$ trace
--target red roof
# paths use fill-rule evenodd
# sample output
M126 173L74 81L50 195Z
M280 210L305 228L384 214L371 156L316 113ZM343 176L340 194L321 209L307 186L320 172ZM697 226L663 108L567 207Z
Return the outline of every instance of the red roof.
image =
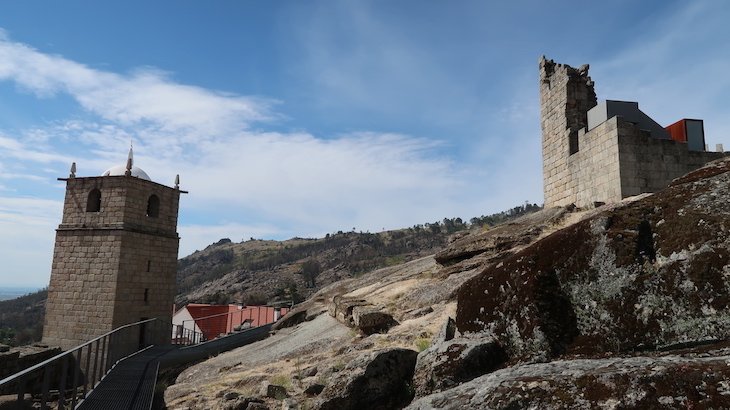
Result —
M254 306L224 305L194 304L187 304L186 308L203 334L205 339L208 340L215 338L223 334L231 333L234 329L243 323L250 323L250 327L254 327L274 322L274 314L275 308L270 306ZM288 310L287 308L280 308L280 316L285 315Z

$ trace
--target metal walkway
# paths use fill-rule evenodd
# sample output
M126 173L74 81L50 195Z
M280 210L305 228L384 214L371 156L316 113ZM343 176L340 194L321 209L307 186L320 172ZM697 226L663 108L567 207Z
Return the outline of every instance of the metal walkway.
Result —
M151 347L119 362L99 383L78 408L78 410L105 410L109 409L128 410L149 410L152 406L155 386L159 369L177 365L190 363L267 338L272 324L268 324L244 331L222 337L211 341L188 347L166 346L159 346Z
M105 410L109 409L130 410L149 410L152 404L160 358L176 348L171 346L155 346L142 351L118 363L81 404L77 409L84 410Z
M40 404L41 410L51 407L61 409L77 408L86 410L91 409L149 410L153 403L155 387L159 370L189 364L265 338L269 335L272 323L242 330L211 340L189 346L171 345L155 345L154 336L169 332L169 327L157 317L125 325L104 334L76 347L0 380L0 395L12 394L17 398L10 403L19 409L34 402L33 406ZM140 343L127 343L131 339L140 339Z

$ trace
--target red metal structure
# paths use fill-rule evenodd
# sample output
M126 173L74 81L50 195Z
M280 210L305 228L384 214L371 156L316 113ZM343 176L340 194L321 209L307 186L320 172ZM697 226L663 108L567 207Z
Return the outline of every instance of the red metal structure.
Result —
M269 306L242 306L233 304L227 305L189 304L181 309L186 309L191 319L184 320L180 328L193 330L197 328L202 334L203 340L210 340L243 328L256 327L274 322L280 317L287 313L289 309Z
M669 134L671 139L678 142L687 143L690 151L705 151L705 146L704 127L703 120L695 119L682 119L664 128Z

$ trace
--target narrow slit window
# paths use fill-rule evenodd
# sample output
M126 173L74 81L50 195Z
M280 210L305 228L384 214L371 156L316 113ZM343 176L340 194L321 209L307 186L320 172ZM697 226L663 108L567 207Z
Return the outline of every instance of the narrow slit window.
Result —
M576 131L571 131L569 135L569 155L573 155L579 151L579 143L578 132Z
M144 291L144 301L145 303L149 302L149 288L145 288Z
M100 190L95 188L89 192L87 203L86 212L100 212L101 204L101 194Z
M149 260L148 259L147 264L146 272L150 272L151 268L151 260Z
M159 215L159 206L160 202L158 196L157 196L153 194L149 197L147 206L147 210L146 214L148 217L157 218Z

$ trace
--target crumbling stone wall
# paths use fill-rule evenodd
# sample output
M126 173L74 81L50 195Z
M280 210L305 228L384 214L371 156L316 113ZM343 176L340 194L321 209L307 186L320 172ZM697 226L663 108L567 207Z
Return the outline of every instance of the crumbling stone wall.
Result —
M156 329L155 340L162 342L169 341L172 306L174 302L176 265L179 239L176 231L179 197L181 191L139 178L124 176L68 178L62 223L57 230L43 337L45 343L68 349L120 326L146 318L161 317L168 327ZM95 189L101 191L101 208L99 212L86 212L89 193ZM160 200L158 216L147 216L148 201L152 194ZM138 343L138 337L129 336L129 343Z
M588 65L582 66L578 69L549 60L543 56L540 60L540 88L543 170L545 201L546 206L566 205L574 202L575 194L573 181L568 163L572 151L582 148L578 146L578 131L587 126L587 111L598 103L591 78L587 75Z
M589 206L596 202L615 202L627 197L647 192L655 192L669 185L672 180L727 154L711 152L689 151L687 144L664 139L653 138L634 124L617 115L587 132L587 112L597 104L593 81L588 75L588 65L575 68L549 60L543 56L540 60L540 90L545 207L573 205L582 207Z

